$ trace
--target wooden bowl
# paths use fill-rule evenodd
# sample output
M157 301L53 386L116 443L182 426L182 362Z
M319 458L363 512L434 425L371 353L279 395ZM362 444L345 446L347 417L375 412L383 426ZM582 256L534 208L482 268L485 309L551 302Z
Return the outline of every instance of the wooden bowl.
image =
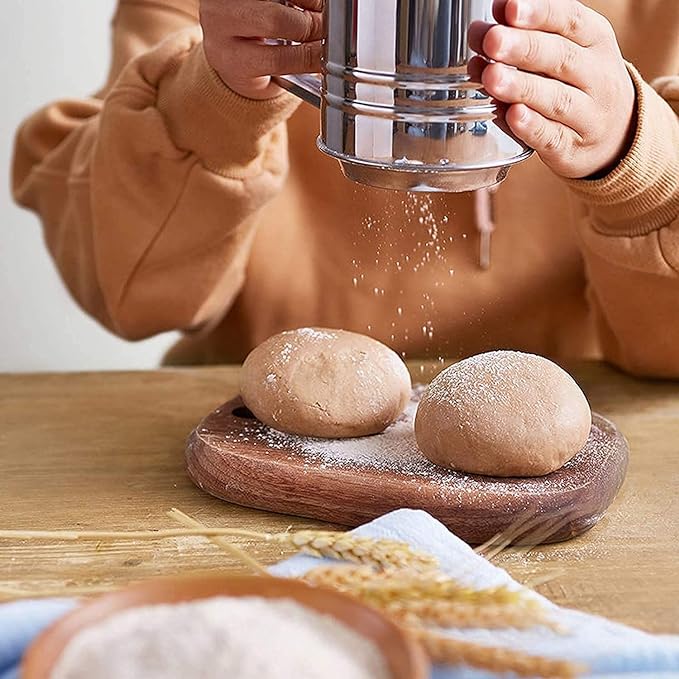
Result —
M218 596L240 597L253 596L276 599L288 598L320 613L332 616L375 644L384 657L393 679L426 679L429 675L429 663L420 645L393 622L377 611L348 596L330 589L312 586L297 580L269 577L236 577L207 575L156 579L96 598L62 617L40 635L27 651L22 664L21 679L49 679L57 662L68 643L82 630L126 609L147 605L185 602Z

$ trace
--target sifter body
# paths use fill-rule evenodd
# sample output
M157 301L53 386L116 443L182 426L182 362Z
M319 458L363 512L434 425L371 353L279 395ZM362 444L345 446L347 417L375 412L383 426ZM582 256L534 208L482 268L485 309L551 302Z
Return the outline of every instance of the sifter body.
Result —
M496 104L468 74L469 60L475 55L468 47L469 28L476 21L492 22L492 0L326 0L324 11L326 34L323 49L322 76L287 76L278 80L285 88L321 107L321 131L317 142L320 150L338 160L345 175L356 182L396 190L462 192L493 186L502 181L512 165L529 157L532 151L512 134L499 114Z

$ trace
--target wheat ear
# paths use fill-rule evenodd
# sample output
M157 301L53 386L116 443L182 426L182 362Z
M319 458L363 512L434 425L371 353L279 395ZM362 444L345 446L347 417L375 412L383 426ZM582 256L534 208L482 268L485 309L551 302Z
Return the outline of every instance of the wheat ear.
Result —
M415 570L430 570L437 566L437 560L430 555L413 549L406 543L388 539L374 539L341 532L323 531L313 531L309 530L272 535L270 539L295 547L300 551L318 557L326 557L371 566L382 569L411 568Z
M456 581L437 571L419 572L406 569L377 572L367 567L346 567L342 568L321 566L310 571L304 576L307 581L352 592L377 604L386 605L392 602L431 600L447 602L459 602L480 605L515 605L525 602L533 602L523 591L500 587L476 590L462 586Z
M424 626L431 625L442 627L492 629L510 628L517 629L526 629L538 626L546 627L558 632L562 632L562 628L546 618L544 611L537 607L488 605L480 606L464 603L454 603L439 601L412 601L391 604L384 608L389 615L410 626Z
M584 672L584 667L568 661L555 660L502 648L486 646L442 636L422 629L410 628L411 633L419 639L434 662L454 665L463 664L498 673L512 672L520 677L541 677L545 679L573 679Z
M548 620L536 600L516 601L515 592L501 589L474 591L457 586L454 590L455 597L444 600L427 596L433 592L437 593L437 586L429 587L424 575L398 571L377 572L369 567L330 567L324 566L310 570L303 579L312 584L330 587L353 595L367 603L380 608L396 619L415 625L431 624L443 627L512 628L523 629L539 625L562 631L560 627ZM388 597L378 596L383 587L388 587ZM411 585L416 581L417 587Z

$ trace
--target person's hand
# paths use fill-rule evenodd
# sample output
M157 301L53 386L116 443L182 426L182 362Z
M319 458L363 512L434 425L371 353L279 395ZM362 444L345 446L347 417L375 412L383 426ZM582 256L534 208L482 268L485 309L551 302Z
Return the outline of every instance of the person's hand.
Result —
M200 16L204 37L204 49L208 62L228 87L242 96L253 99L264 99L273 97L280 93L280 89L270 80L272 75L318 72L320 68L323 0L295 0L296 7L289 7L270 0L200 0ZM283 45L265 44L267 39L281 39L296 42L300 45Z
M490 96L507 105L504 119L514 134L536 150L543 161L560 176L571 178L599 176L614 168L629 148L635 123L635 89L623 59L612 27L604 17L576 0L495 0L493 10L497 25L478 23L473 25L470 34L470 47L482 56L471 61L470 72L479 79Z

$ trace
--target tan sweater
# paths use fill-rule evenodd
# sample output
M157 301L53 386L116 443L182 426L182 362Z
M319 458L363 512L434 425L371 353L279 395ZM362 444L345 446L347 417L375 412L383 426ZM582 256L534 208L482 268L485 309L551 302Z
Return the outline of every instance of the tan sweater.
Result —
M513 169L494 199L496 223L490 270L479 268L473 194L414 196L360 187L343 178L337 165L314 148L320 119L317 111L286 94L265 103L246 100L228 90L206 64L197 19L198 0L121 0L113 25L113 62L109 81L100 95L51 103L28 119L18 132L13 177L15 199L40 214L50 251L71 293L84 309L121 337L140 338L171 329L185 330L185 338L167 359L174 363L240 361L257 342L282 329L313 324L370 333L410 356L459 356L499 347L532 351L558 358L602 356L636 374L679 377L679 6L677 0L602 0L589 3L610 17L625 54L651 86L636 76L640 122L632 149L616 170L600 181L562 181L552 174L535 158Z

